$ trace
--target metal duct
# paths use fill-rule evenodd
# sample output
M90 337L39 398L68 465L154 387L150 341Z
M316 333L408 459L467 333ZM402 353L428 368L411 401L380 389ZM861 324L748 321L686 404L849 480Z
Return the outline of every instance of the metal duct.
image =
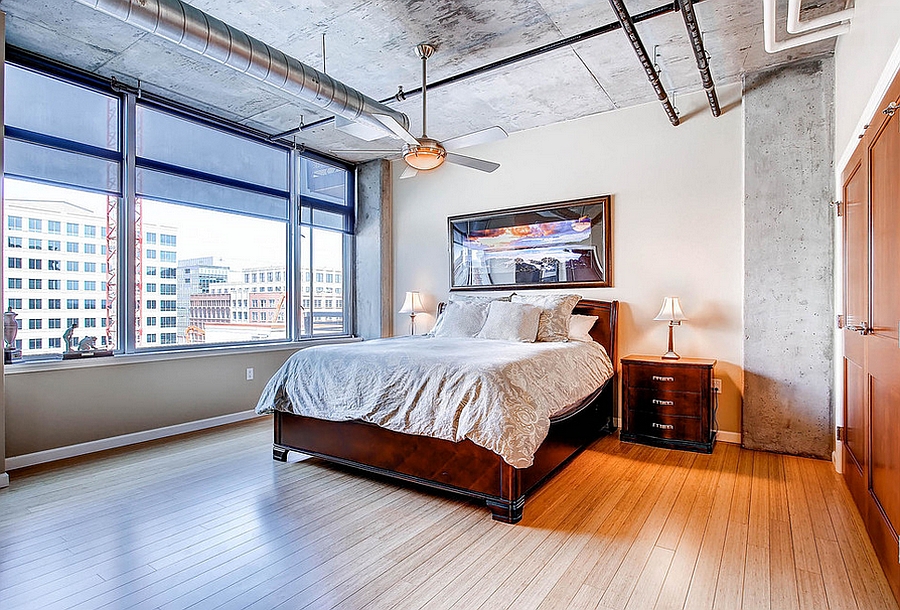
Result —
M406 131L410 127L407 115L385 105L246 34L180 0L76 0L83 4L154 34L255 78L302 100L332 112L344 118L371 126L388 135L394 121Z
M621 0L609 0L610 4L635 51L671 123L675 126L679 126L680 120L668 98L666 91L652 62L649 57L642 41L637 32L632 18Z
M721 111L715 90L714 82L709 67L709 63L696 17L691 0L680 0L681 11L700 73L703 86L707 95L712 114L716 117L720 116Z

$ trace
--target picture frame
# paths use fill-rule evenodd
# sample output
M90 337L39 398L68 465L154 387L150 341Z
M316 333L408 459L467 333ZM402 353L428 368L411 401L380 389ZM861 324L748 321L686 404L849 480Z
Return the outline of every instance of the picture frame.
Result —
M448 217L450 276L450 291L592 287L612 287L611 263L612 243L611 194L594 197Z

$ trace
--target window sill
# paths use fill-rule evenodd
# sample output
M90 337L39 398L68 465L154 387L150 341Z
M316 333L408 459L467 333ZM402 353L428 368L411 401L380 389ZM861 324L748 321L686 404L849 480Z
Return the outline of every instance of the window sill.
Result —
M15 363L4 365L4 374L9 375L110 366L137 364L152 362L216 357L302 349L319 345L361 342L362 338L347 336L315 339L309 339L293 342L286 342L254 346L244 346L238 347L226 346L136 354L126 354L103 357L66 360L57 359Z

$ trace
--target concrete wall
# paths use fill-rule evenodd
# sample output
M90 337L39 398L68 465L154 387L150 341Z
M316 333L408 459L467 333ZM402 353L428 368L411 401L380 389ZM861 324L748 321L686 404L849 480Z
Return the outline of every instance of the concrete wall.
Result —
M833 212L830 206L833 181L833 97L834 67L832 57L810 60L744 78L745 197L744 202L744 352L745 384L742 432L744 445L749 448L828 458L832 452L833 374Z
M357 215L355 231L355 333L362 338L374 338L391 335L393 316L391 299L392 289L392 188L390 163L383 160L375 160L359 166L357 172Z
M716 375L724 380L718 420L721 429L736 435L740 428L742 337L741 315L742 251L742 120L739 102L740 86L719 89L726 112L719 118L712 117L703 94L679 97L678 105L686 121L679 127L671 127L658 102L513 134L505 141L466 150L466 154L500 162L502 167L490 175L450 165L412 179L396 180L403 163L394 163L394 301L400 303L405 291L419 290L430 313L417 316L418 329L430 328L436 303L448 297L447 216L604 194L613 195L613 288L576 290L585 297L620 300L620 353L662 354L666 347L667 324L653 321L665 295L679 295L689 320L676 330L676 350L684 356L717 358ZM405 316L395 314L395 329L403 329Z

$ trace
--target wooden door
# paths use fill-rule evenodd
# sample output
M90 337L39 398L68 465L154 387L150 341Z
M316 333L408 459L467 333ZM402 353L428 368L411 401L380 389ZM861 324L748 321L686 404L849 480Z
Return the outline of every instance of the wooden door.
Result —
M869 259L868 252L869 226L868 181L865 160L867 150L864 141L858 148L843 174L844 222L843 227L844 283L844 352L842 361L844 382L844 436L843 451L844 477L861 514L865 514L867 507L866 499L868 486L868 422L865 338L861 331L867 327L869 316Z
M843 236L844 254L844 299L845 317L843 367L845 384L844 405L845 430L844 457L844 477L864 520L875 549L895 596L900 601L900 570L898 542L900 527L900 109L892 111L888 104L900 101L900 83L898 79L881 106L889 111L877 114L843 174L845 212Z

